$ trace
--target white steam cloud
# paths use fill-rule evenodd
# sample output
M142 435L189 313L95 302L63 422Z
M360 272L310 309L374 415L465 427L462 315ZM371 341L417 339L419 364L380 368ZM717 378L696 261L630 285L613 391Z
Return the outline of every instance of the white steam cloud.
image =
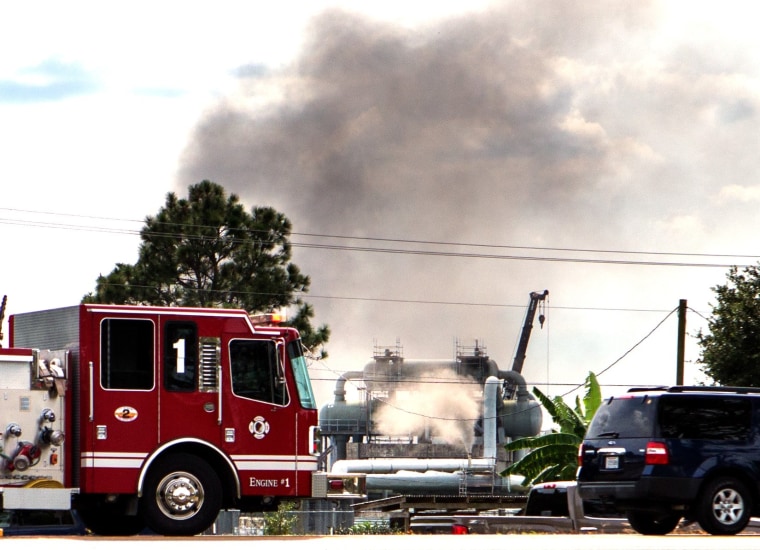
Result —
M405 436L418 437L455 446L463 446L468 453L471 449L474 435L473 427L481 412L479 402L482 395L480 388L472 379L465 377L458 377L449 370L426 372L413 382L403 384L403 390L399 390L374 413L375 429L386 436Z

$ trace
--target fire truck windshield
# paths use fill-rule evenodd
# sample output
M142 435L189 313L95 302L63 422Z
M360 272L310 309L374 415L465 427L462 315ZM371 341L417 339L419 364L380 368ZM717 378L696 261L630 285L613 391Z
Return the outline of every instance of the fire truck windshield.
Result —
M308 409L316 409L316 403L310 379L308 374L306 361L301 348L302 345L299 339L288 344L288 353L292 367L301 406Z

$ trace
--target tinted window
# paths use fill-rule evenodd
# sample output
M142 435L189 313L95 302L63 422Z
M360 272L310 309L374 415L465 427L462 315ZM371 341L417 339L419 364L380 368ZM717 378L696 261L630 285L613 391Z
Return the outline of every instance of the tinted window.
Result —
M661 400L660 413L660 426L661 436L667 438L725 440L734 441L747 439L750 435L751 417L751 404L749 399L726 396L663 396Z
M296 383L296 388L301 405L305 408L310 409L317 409L316 402L307 368L306 360L303 354L300 340L296 340L288 344L288 353L291 363Z
M286 396L284 380L280 378L275 342L267 340L233 340L230 344L230 354L233 394L243 397L278 404L286 404Z
M154 362L154 346L153 323L148 320L120 319L104 319L101 325L101 385L107 389L149 389L153 388Z
M191 391L195 389L195 384L198 361L198 342L196 324L189 322L168 322L165 327L164 350L164 385L167 390L174 391Z
M608 437L613 438L632 438L639 437L643 438L652 437L654 432L655 399L645 395L640 396L616 398L604 401L597 411L587 431L587 437L592 438Z
M558 488L553 490L543 489L544 490L535 489L530 491L527 504L524 511L524 515L529 516L569 516L567 489L563 488Z

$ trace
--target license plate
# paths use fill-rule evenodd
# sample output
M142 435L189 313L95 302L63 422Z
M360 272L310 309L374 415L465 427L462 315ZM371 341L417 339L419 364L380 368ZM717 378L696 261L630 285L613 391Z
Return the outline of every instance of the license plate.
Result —
M620 466L620 457L616 455L612 455L604 457L604 465L605 469L618 469Z

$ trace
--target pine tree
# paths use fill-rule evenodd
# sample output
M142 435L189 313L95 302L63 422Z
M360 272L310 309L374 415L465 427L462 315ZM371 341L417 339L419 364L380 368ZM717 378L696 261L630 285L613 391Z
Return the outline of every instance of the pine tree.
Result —
M235 194L228 195L222 186L206 180L190 187L187 199L180 199L173 193L168 193L164 207L154 216L148 216L142 230L138 260L134 265L119 263L110 274L98 277L95 291L85 296L82 301L92 303L140 304L172 306L239 307L251 312L265 312L295 305L296 313L288 322L300 330L304 345L314 350L321 348L329 338L329 328L325 325L315 328L310 323L315 311L300 296L309 290L310 280L291 260L291 223L286 216L270 207L255 206L248 213Z

